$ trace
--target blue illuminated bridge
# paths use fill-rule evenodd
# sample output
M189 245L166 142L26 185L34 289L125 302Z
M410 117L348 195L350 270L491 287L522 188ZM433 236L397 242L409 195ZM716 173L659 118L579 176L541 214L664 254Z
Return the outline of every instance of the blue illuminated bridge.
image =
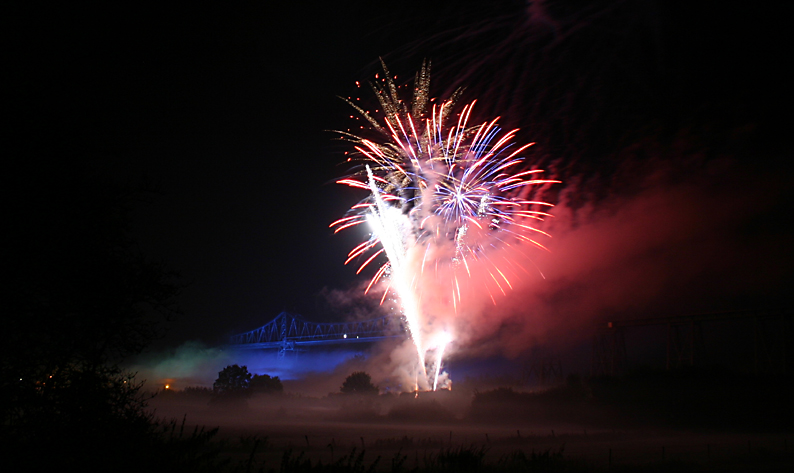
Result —
M407 337L407 333L403 324L397 317L386 316L370 320L353 322L333 323L317 323L304 320L300 316L282 311L278 316L266 324L256 329L230 337L230 345L236 348L251 349L279 349L279 356L284 356L286 351L292 351L307 346L359 343L373 342L386 339Z

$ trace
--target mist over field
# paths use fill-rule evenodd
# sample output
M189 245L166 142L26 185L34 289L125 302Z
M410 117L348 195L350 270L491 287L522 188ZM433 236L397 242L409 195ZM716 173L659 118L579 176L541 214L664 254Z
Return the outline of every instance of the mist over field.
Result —
M398 3L348 0L313 4L157 6L12 5L7 12L4 111L8 121L4 172L3 338L0 347L0 453L4 471L318 472L587 471L792 471L794 331L791 302L794 285L794 162L790 137L790 13L785 2L748 3L740 8L717 2L633 0L500 0L478 2L408 0ZM373 230L363 225L334 234L333 223L372 193L375 184L337 185L365 168L349 159L364 142L339 140L339 132L365 135L385 148L407 153L390 133L378 134L350 103L382 120L383 109L406 106L424 64L430 68L427 101L431 108L459 92L459 108L474 102L469 125L499 121L498 137L512 132L527 171L544 170L537 195L552 216L536 223L539 247L504 238L499 222L449 227L434 250L456 268L458 235L470 230L479 264L465 280L416 276L425 295L423 347L400 335L374 343L303 346L278 338L283 352L230 345L231 336L256 330L286 312L313 324L337 324L406 315L387 278L365 291L386 256L345 259ZM384 65L404 101L380 102L366 81L386 82ZM412 269L425 267L422 249L406 254ZM413 185L396 170L396 187ZM426 348L426 367L416 362Z

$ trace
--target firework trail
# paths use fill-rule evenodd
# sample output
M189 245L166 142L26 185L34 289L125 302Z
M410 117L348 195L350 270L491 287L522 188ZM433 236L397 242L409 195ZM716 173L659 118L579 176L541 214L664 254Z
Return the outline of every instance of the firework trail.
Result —
M485 291L495 305L498 293L505 294L514 286L511 281L533 264L527 248L546 249L537 239L550 236L538 227L551 205L536 197L547 184L559 182L540 178L541 170L527 168L523 155L532 144L517 146L512 142L518 129L503 133L497 124L498 118L476 125L469 123L476 100L455 113L460 90L438 105L429 96L429 66L426 62L415 78L413 96L410 107L400 99L397 86L384 64L384 75L371 85L378 99L384 119L382 125L368 112L348 100L379 138L373 139L342 132L343 138L354 144L354 158L360 162L353 174L337 182L369 191L369 196L351 208L347 215L331 224L337 231L368 223L371 236L350 252L346 264L357 259L363 259L357 273L385 254L385 259L366 288L367 293L383 279L387 282L381 302L391 293L397 296L418 357L417 377L425 389L431 386L424 360L429 349L436 348L433 390L436 386L444 351L452 340L454 327L438 325L439 309L456 314L462 309L468 293ZM433 340L434 347L427 346L425 340Z

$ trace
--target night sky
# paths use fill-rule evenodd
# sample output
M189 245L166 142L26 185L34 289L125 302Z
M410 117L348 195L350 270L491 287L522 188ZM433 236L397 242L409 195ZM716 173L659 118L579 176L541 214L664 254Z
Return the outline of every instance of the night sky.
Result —
M477 7L456 7L456 2L325 2L319 5L259 2L259 6L178 8L112 5L103 9L75 7L21 11L7 18L14 26L6 50L6 134L11 140L4 190L33 189L80 175L134 186L146 181L159 193L134 207L133 229L143 252L179 271L187 284L179 299L184 314L174 321L161 346L197 339L211 345L225 342L227 335L261 326L285 309L316 321L340 320L324 293L351 290L364 279L342 263L361 234L333 234L327 226L363 195L333 183L346 172L344 146L330 131L350 128L352 110L336 96L372 98L355 84L373 78L381 55L401 81L412 76L426 56L433 61L438 95L465 81L467 99L481 97L483 114L502 114L507 127L521 127L527 139L539 142L539 159L578 196L569 203L570 210L605 204L611 209L633 208L643 216L643 187L632 188L659 168L675 168L673 183L702 189L701 182L715 183L714 202L691 202L684 191L671 193L682 208L709 209L711 215L753 214L749 220L733 221L731 217L685 221L695 229L715 222L737 233L727 244L702 242L691 251L713 247L715 255L696 264L699 268L722 262L714 271L747 274L716 290L709 271L666 268L662 274L684 274L684 282L659 282L659 292L626 305L607 303L577 320L594 320L610 311L625 316L675 309L677 313L781 305L792 281L790 144L785 141L791 118L778 119L785 96L784 66L791 58L781 12L749 4L753 11L729 12L702 6L694 12L688 2L577 2L549 2L545 10L515 2L489 2ZM586 275L600 280L597 272L570 271L566 295L549 290L539 297L549 306L562 298L560 314L580 309L568 299L588 296ZM640 261L670 261L663 242L637 252L634 268L642 268ZM720 296L747 282L751 287L737 306ZM56 236L58 230L33 215L13 225L37 225ZM560 268L571 266L576 253L562 248ZM699 301L692 287L700 281L709 300ZM616 226L615 237L629 246L634 240ZM693 244L675 240L670 251ZM583 243L580 234L560 241ZM694 159L672 157L677 151Z

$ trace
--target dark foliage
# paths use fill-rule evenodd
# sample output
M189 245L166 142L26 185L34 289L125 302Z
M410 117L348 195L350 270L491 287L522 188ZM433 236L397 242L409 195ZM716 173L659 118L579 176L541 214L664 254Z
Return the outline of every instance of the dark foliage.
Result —
M471 445L470 447L443 448L436 454L426 454L424 459L425 463L425 469L428 471L451 472L473 472L482 471L484 466L484 460L488 447Z
M639 369L621 377L599 377L583 380L577 376L570 376L566 384L533 393L515 391L511 388L501 388L475 393L469 414L471 420L487 422L511 420L570 422L602 426L623 427L665 426L675 428L707 428L787 431L794 421L794 412L790 400L794 395L794 389L789 377L781 375L776 377L743 374L717 369L687 367L673 370Z
M378 388L372 384L370 375L365 372L358 371L360 372L354 372L346 378L340 389L341 392L347 394L371 394L373 395L378 393Z
M190 386L182 390L179 394L184 397L195 398L209 398L213 393L212 389L205 387L194 386Z
M365 473L372 473L379 470L377 469L380 459L379 455L368 467L364 462L365 451L356 454L356 448L353 448L349 455L345 455L333 462L324 465L321 460L314 463L308 458L304 458L304 452L299 453L298 455L293 457L293 453L291 449L285 450L282 457L282 461L280 471L284 473L312 472ZM393 471L398 471L404 461L398 456L392 461Z
M240 366L236 364L232 365L229 365L218 373L218 377L213 384L213 390L217 393L221 393L246 389L249 387L252 375L248 371L246 365Z
M199 397L204 396L208 396L212 395L212 389L201 386L189 386L182 390L182 395L187 396L194 396Z
M51 373L56 365L70 364L89 367L118 362L140 351L163 332L162 323L176 313L175 298L179 291L176 274L167 270L162 263L150 260L141 253L129 227L133 205L149 197L146 189L128 187L91 180L64 169L62 174L48 182L45 176L39 186L21 189L13 195L7 222L13 230L4 262L5 271L14 276L5 286L5 305L10 321L9 339L3 353L4 366L13 367L23 379Z
M243 390L248 388L250 384L252 376L248 371L246 366L241 366L234 364L226 367L218 373L218 377L213 384L213 388L214 392L220 394Z
M620 413L622 418L675 427L700 427L734 429L789 431L794 422L794 408L790 400L794 397L794 387L790 376L780 375L776 376L743 374L715 368L682 367L674 370L638 369L622 377L602 377L589 380L596 406Z
M262 375L254 375L251 379L250 384L250 388L254 393L275 394L283 394L283 386L278 376L272 377L266 374Z
M151 261L140 252L128 226L132 205L149 195L144 187L132 188L110 183L79 169L65 167L50 173L37 173L37 183L27 181L24 171L12 187L6 220L9 239L3 259L4 270L11 276L3 286L5 336L0 348L0 442L10 453L6 458L35 458L45 451L61 465L116 464L130 449L160 442L154 430L158 425L144 410L146 401L133 377L118 366L126 357L138 353L163 331L162 323L176 313L175 298L179 291L175 273L166 270L162 263Z
M247 366L241 366L234 364L226 367L218 373L218 377L213 384L213 397L210 399L212 404L244 401L252 393L249 389L252 377L251 373L247 371Z
M563 454L564 450L564 444L555 452L550 449L540 452L533 451L528 455L522 450L515 451L500 458L497 464L502 471L519 471L540 472L563 471L571 471L573 463L565 458Z
M536 392L518 392L509 387L502 387L487 391L475 392L469 415L470 419L479 421L506 420L514 420L518 419L540 421L562 420L588 423L604 420L600 417L607 415L600 410L592 408L596 403L592 398L589 386L582 382L581 378L574 375L569 377L565 384Z

